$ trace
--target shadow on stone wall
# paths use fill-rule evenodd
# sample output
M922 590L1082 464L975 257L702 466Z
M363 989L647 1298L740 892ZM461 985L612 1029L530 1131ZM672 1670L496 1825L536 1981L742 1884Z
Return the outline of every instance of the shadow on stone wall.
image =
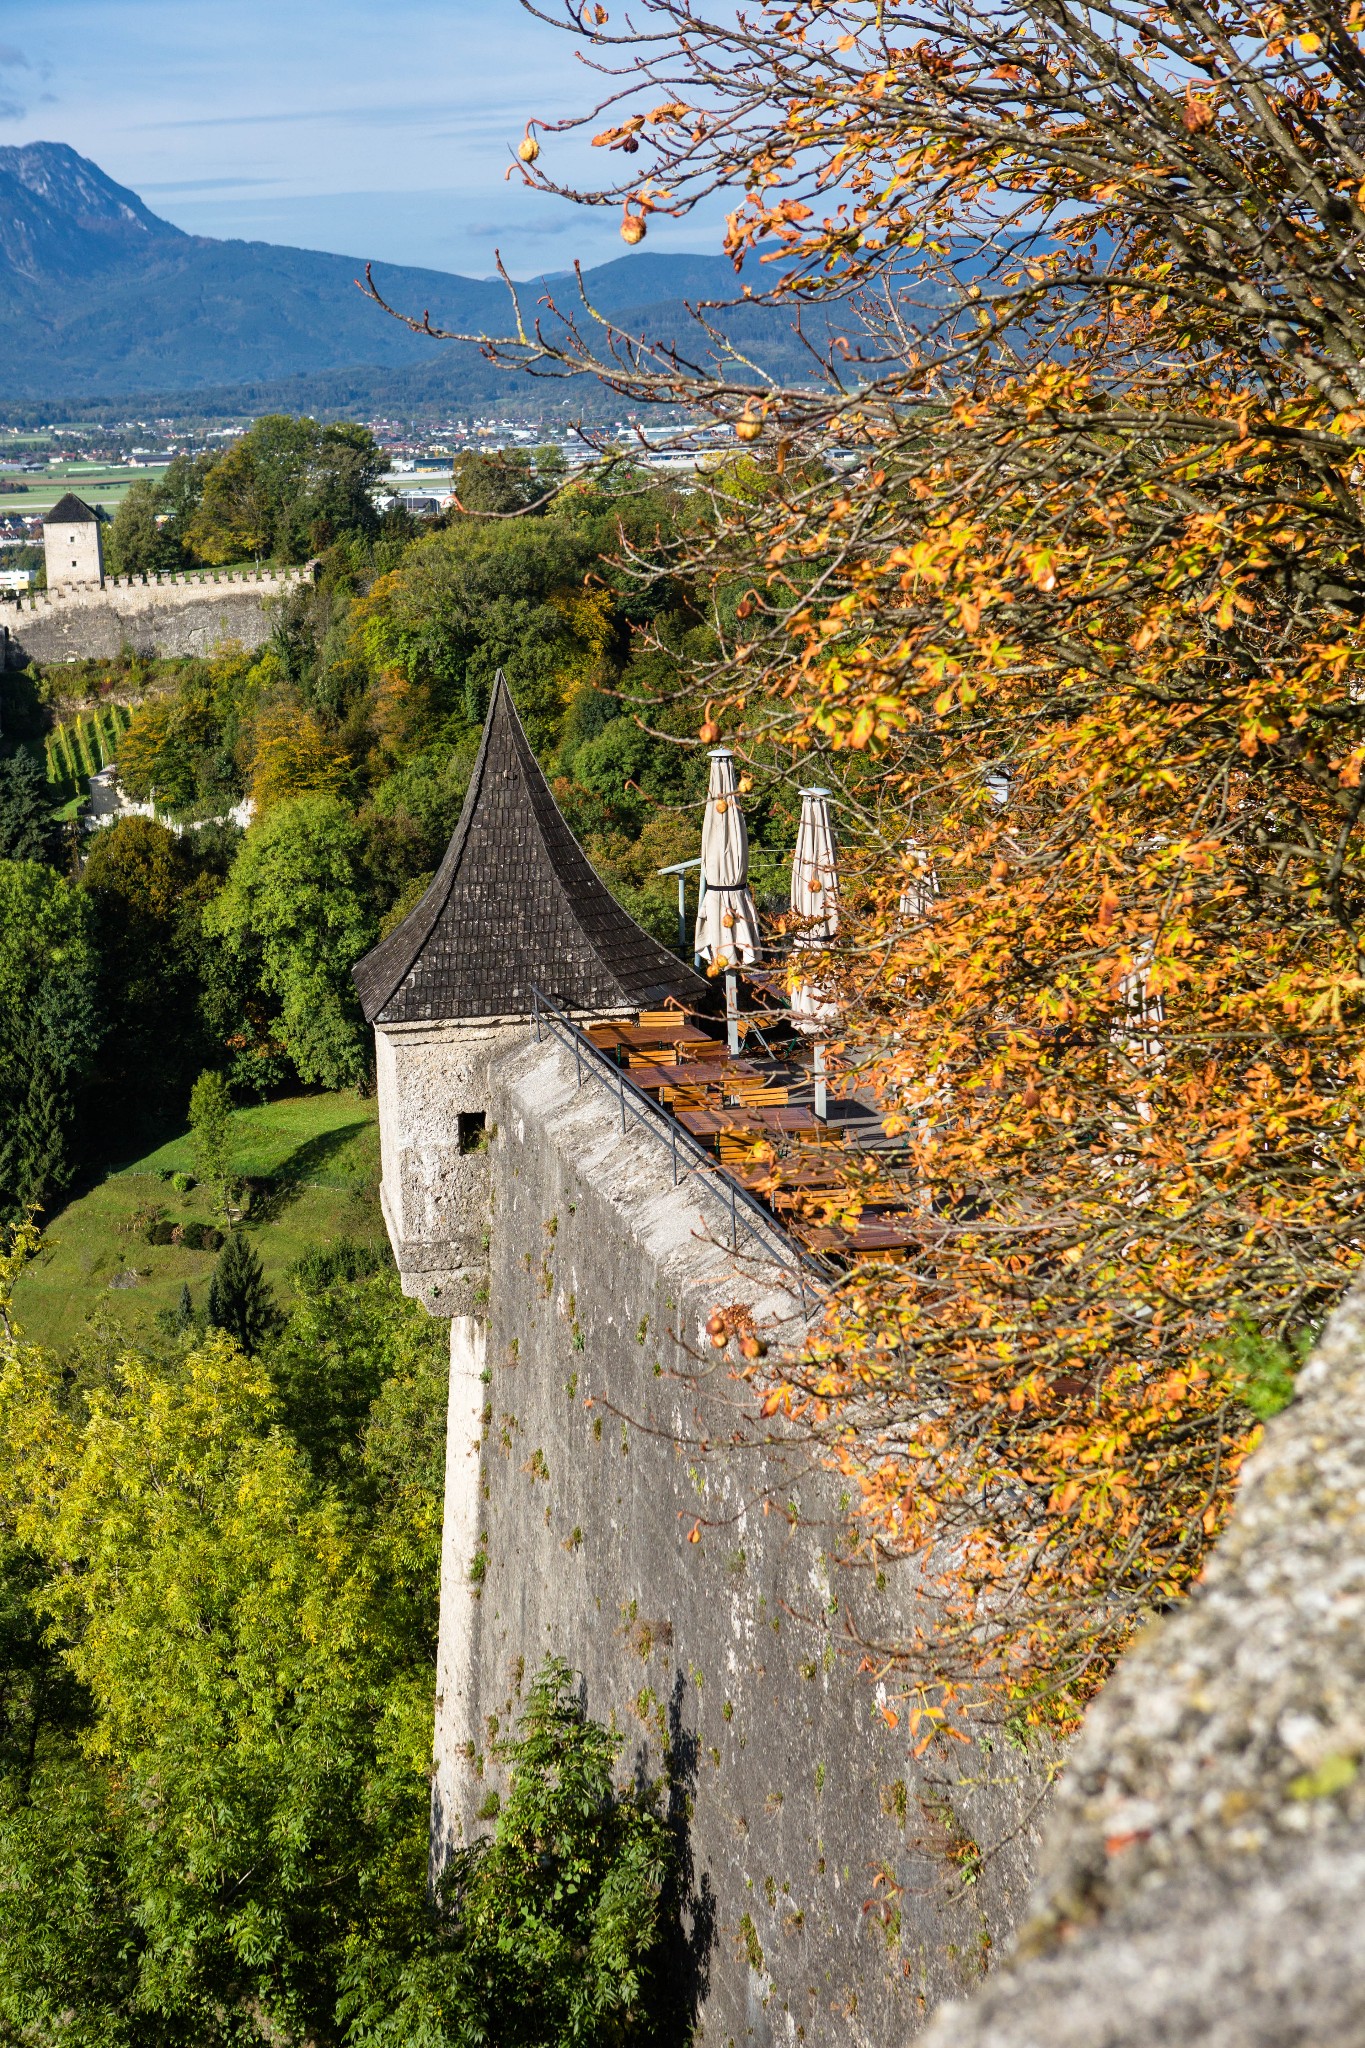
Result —
M662 1965L665 1993L661 2039L666 2048L688 2048L696 2033L699 2014L710 1989L710 1963L716 1939L716 1901L707 1873L697 1881L693 1856L691 1821L698 1785L698 1739L684 1724L682 1708L687 1683L683 1672L676 1671L668 1709L667 1794L665 1816L674 1847L674 1868L663 1903L667 1931ZM641 1748L636 1761L637 1783L642 1790L648 1785L648 1758Z

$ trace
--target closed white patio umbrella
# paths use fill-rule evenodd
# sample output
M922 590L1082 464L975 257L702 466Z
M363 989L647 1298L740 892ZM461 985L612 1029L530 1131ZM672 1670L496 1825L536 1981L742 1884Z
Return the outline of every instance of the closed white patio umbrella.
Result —
M825 949L834 939L840 925L835 841L829 811L829 790L815 787L801 790L802 808L792 871L790 899L792 912L804 922L794 938L794 952ZM814 1030L838 1017L838 1008L827 991L803 979L791 990L792 1016L802 1030Z
M701 841L701 890L695 934L695 953L702 960L722 968L748 964L758 960L761 950L757 913L748 884L748 834L738 800L733 756L728 749L718 748L710 751L710 780Z
M899 912L902 917L916 921L929 917L940 892L936 871L928 854L914 839L906 841L906 863L910 873L899 898Z

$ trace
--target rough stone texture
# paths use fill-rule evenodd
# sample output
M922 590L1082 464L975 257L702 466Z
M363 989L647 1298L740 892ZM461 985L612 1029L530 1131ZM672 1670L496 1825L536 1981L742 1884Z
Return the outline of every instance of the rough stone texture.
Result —
M925 2036L925 2048L1302 2048L1356 2048L1365 2038L1365 1656L1365 1287L1357 1285L1329 1324L1287 1411L1268 1426L1265 1443L1248 1465L1235 1514L1194 1599L1135 1646L1091 1711L1058 1790L1019 1956L969 2004L945 2009Z
M405 1292L421 1300L434 1316L466 1315L481 1303L486 1289L488 1164L486 1149L468 1149L475 1134L468 1120L488 1113L488 1062L499 1049L524 1042L525 1026L435 1024L391 1028L376 1032L376 1071L381 1147L381 1203Z
M79 585L0 603L0 614L7 629L6 665L19 668L31 661L57 663L78 659L115 659L125 646L144 656L176 657L207 654L227 640L252 649L265 643L273 624L270 602L306 578L307 571L217 577L211 573L186 579L109 579L102 588Z
M565 1008L599 1015L661 1005L670 999L689 1007L712 1006L709 986L635 923L597 876L559 811L519 721L501 669L496 678L481 746L459 821L431 886L406 919L355 966L354 976L367 1020L381 1027L456 1018L464 1020L531 1015L536 987Z
M881 2043L909 2037L935 2002L971 1983L1018 1918L1051 1759L999 1746L915 1759L907 1721L889 1725L887 1690L864 1671L851 1627L872 1640L891 1630L913 1587L836 1561L846 1517L837 1484L796 1441L765 1443L748 1393L706 1347L701 1324L718 1302L745 1301L774 1335L795 1330L802 1314L789 1268L733 1253L711 1236L700 1191L672 1185L669 1153L634 1125L624 1133L612 1097L590 1080L578 1085L572 1056L549 1040L500 1051L488 1067L491 1239L487 1331L456 1325L433 1818L435 1855L470 1831L499 1776L489 1748L546 1653L556 1651L584 1675L588 1708L626 1733L625 1765L655 1779L672 1759L671 1811L687 1846L686 1941L675 1960L679 1983L697 1997L705 2043Z

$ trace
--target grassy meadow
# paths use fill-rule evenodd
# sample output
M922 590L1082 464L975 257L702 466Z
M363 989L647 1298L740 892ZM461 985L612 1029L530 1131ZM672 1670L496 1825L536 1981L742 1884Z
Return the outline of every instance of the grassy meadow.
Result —
M174 1309L187 1282L196 1309L203 1309L217 1254L176 1245L151 1245L145 1233L153 1219L220 1221L208 1190L197 1185L179 1194L169 1176L194 1173L188 1130L109 1176L45 1222L43 1248L18 1281L14 1310L28 1340L61 1349L91 1329L136 1338L155 1329L157 1311ZM291 1097L236 1111L233 1116L232 1170L252 1185L245 1228L260 1254L267 1279L283 1298L290 1267L310 1245L343 1237L383 1243L384 1235L378 1200L379 1150L376 1104L347 1090Z

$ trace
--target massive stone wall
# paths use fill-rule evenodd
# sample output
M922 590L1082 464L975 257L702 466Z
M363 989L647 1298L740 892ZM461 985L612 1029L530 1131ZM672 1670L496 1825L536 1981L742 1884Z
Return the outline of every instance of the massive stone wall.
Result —
M559 1046L511 1042L486 1066L488 1295L454 1320L433 1834L435 1860L480 1826L479 1812L500 1781L491 1741L511 1726L531 1675L552 1651L583 1673L588 1708L626 1735L623 1766L669 1782L670 1810L687 1853L675 1981L698 2002L704 2042L749 2048L775 2042L884 2043L908 2037L938 2001L974 1982L1015 1923L1029 1881L1035 1824L1055 1758L998 1744L923 1755L858 1643L893 1639L914 1587L907 1577L840 1562L847 1503L801 1443L758 1421L749 1392L706 1347L701 1324L718 1302L745 1301L777 1338L799 1331L804 1309L778 1253L733 1252L715 1236L719 1215L690 1182L674 1188L668 1149L632 1124Z
M1133 1649L1092 1708L1060 1786L1043 1852L1040 1880L1014 1961L971 2003L944 2011L926 2037L925 2048L1353 2048L1365 2039L1365 1462L1365 1286L1356 1284L1299 1377L1297 1396L1246 1468L1235 1514L1193 1599Z
M7 631L3 644L7 666L18 667L30 662L57 663L86 658L113 659L126 647L143 656L203 655L229 639L251 649L264 643L272 629L272 601L311 576L311 569L274 572L197 572L192 575L109 579L103 587L70 587L0 603L0 619Z

